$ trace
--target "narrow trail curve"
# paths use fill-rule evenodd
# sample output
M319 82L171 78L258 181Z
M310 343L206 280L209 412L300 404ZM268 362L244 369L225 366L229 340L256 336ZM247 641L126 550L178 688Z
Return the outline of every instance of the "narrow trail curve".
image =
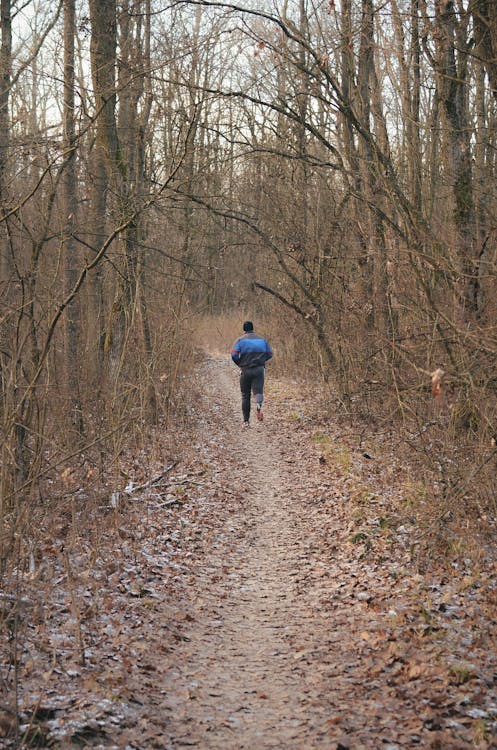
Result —
M133 498L103 531L99 557L90 544L77 558L77 592L84 616L80 631L74 628L73 589L55 552L51 616L26 619L26 667L21 686L25 717L37 714L33 737L39 747L127 750L198 748L204 750L460 750L497 748L495 575L497 564L474 576L465 565L420 570L414 555L402 485L395 485L396 457L391 451L376 451L373 462L343 437L343 424L310 416L320 405L302 409L295 387L270 376L265 423L242 430L237 372L224 357L206 360L199 373L202 396L191 400L192 417L184 431L175 430L165 444L146 443L152 454L143 462L160 468L174 456L182 457L177 473ZM0 710L0 749L17 747L11 736L3 737L5 712ZM84 633L87 665L76 662L80 632ZM35 578L29 593L35 603L47 594Z
M261 425L255 423L249 431L241 429L236 375L224 362L210 360L209 411L203 433L206 441L216 434L225 471L229 471L237 508L228 525L220 531L196 584L197 592L188 639L175 653L176 668L166 677L170 719L168 723L169 747L194 746L219 749L312 748L331 747L328 726L330 711L322 697L326 675L326 660L321 660L318 673L314 668L314 659L323 645L325 632L330 635L329 624L316 605L317 587L300 585L318 564L309 548L309 518L303 515L301 493L305 488L306 477L301 475L298 464L286 452L268 408L267 420Z
M464 750L471 747L497 747L481 735L480 716L493 716L493 678L495 661L482 640L483 631L462 629L460 598L448 579L443 588L430 577L413 573L402 527L393 536L377 522L375 547L353 543L361 506L350 500L361 459L355 455L353 467L340 464L340 450L323 460L311 437L321 434L293 412L299 404L284 384L271 379L265 422L242 430L237 373L224 358L211 358L202 369L203 398L195 407L198 428L195 469L206 470L175 521L183 527L186 550L168 589L169 573L164 576L164 598L158 609L150 613L149 627L155 638L142 641L147 657L145 675L138 664L128 688L137 698L139 718L125 727L118 747L172 750L193 746L203 750L408 750ZM474 637L473 655L486 669L461 686L453 669L454 658L464 660ZM367 467L359 485L361 494L375 488L375 467ZM136 744L136 729L143 729L142 743ZM178 620L182 621L176 639L171 636ZM426 623L426 611L433 611L432 621ZM378 492L391 492L388 484Z

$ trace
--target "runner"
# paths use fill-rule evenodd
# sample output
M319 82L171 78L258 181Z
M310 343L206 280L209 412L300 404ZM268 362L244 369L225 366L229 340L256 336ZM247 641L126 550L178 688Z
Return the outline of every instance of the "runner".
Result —
M257 420L263 422L263 416L262 408L265 373L265 364L272 356L272 351L267 341L261 336L254 332L254 327L252 321L246 321L243 325L244 334L235 342L231 351L231 357L234 363L241 369L240 378L240 386L242 398L242 410L244 427L249 427L251 404L251 393L255 394L254 399L257 405Z

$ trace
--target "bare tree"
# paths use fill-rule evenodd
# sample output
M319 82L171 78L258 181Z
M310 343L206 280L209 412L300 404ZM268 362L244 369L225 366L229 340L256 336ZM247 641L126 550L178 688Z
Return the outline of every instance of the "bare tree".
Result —
M490 83L493 96L497 99L497 9L493 0L471 0L470 5L470 11L473 17L476 41L478 46L478 52L486 68Z
M468 28L469 16L463 13L458 16L452 0L436 0L435 11L436 66L439 96L442 103L448 134L447 159L447 169L452 189L454 208L454 225L458 256L458 267L456 271L459 277L457 287L460 304L465 312L475 312L477 308L477 298L475 292L476 279L474 257L474 215L473 192L472 155L470 140L467 81L468 77Z
M7 165L9 153L10 135L10 124L9 107L12 67L12 35L11 4L10 0L1 0L0 7L0 29L1 35L0 58L0 206L3 213L8 208L9 202L7 187ZM10 276L11 268L8 232L8 221L3 219L0 229L0 278L4 284L3 291L4 295L7 290L6 285Z
M71 292L77 282L78 272L78 258L76 250L75 230L77 215L76 174L76 151L77 145L75 129L75 55L74 42L76 25L75 0L64 0L64 66L63 143L65 154L65 166L63 180L63 242L66 267L67 295ZM72 403L73 423L80 434L83 429L83 419L80 394L78 345L80 338L79 300L76 296L67 309L67 341L66 364L67 382Z

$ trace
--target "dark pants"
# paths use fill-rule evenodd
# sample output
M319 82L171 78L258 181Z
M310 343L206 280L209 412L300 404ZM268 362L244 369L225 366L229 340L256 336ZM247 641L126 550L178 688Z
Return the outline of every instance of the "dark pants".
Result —
M244 421L249 421L251 405L251 391L254 395L254 399L258 404L262 404L263 400L263 394L265 370L264 365L242 369L240 376L240 385L242 397L242 411Z

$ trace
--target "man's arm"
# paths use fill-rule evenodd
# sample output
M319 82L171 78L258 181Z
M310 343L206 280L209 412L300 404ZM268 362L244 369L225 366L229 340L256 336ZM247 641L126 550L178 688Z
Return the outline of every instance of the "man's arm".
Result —
M269 344L265 339L266 349L266 361L267 361L272 358L273 354Z
M239 364L240 356L241 352L239 344L239 339L237 339L237 340L234 344L231 350L231 358L234 363L238 366L240 366Z

